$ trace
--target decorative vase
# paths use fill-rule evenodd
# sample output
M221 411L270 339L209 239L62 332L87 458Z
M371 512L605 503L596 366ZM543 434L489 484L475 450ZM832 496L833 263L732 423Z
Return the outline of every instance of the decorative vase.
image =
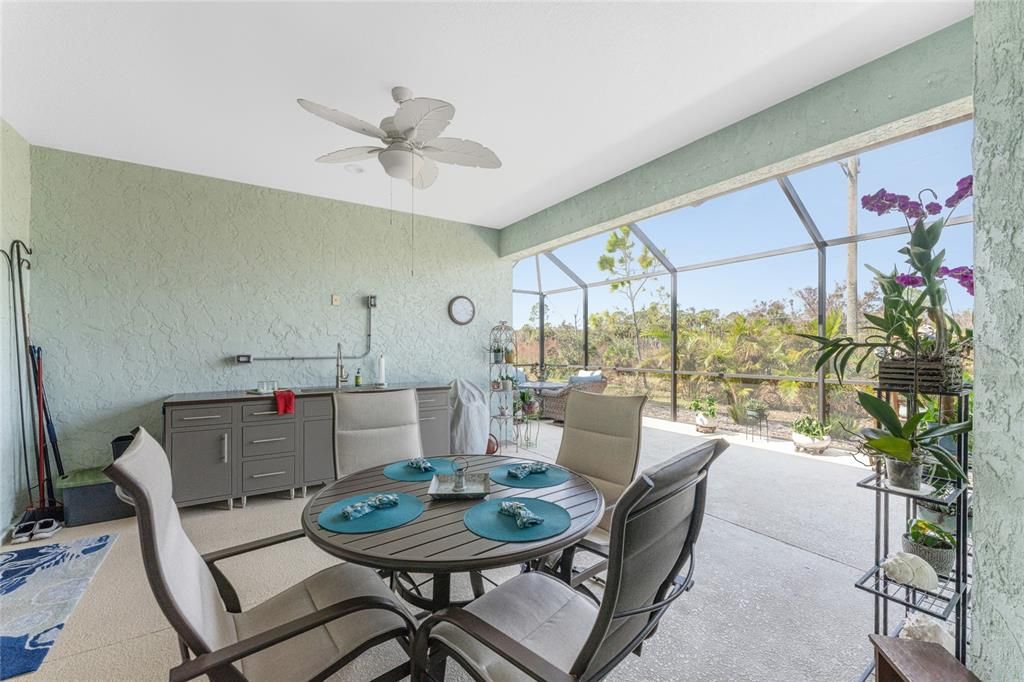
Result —
M791 439L797 451L804 451L819 454L825 450L831 443L831 436L826 436L822 438L815 438L795 432L791 432Z
M695 418L696 426L698 433L714 433L717 427L717 421L715 417L709 417L702 413L698 412Z
M939 576L949 576L954 566L956 553L955 548L939 548L931 547L914 542L907 533L902 538L902 547L905 552L919 556L931 565Z
M884 457L887 482L890 486L907 490L917 491L921 489L922 482L923 464L918 461L905 462L889 457Z

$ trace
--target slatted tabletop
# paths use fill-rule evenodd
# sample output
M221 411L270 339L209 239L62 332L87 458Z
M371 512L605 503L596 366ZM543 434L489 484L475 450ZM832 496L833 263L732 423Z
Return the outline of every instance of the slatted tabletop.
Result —
M603 497L587 479L574 473L564 483L550 487L533 489L509 487L491 482L490 500L516 496L542 499L563 506L571 516L570 528L557 536L531 543L500 542L482 538L466 528L463 521L464 513L483 500L432 500L427 493L430 482L400 482L389 479L382 474L383 466L377 466L348 476L324 487L307 504L302 514L302 526L307 536L326 552L350 562L376 568L429 573L459 573L513 565L558 551L574 544L584 537L596 526L604 511ZM317 522L320 512L334 502L351 496L370 492L402 492L416 495L425 505L424 513L413 521L397 528L364 534L341 534L322 529ZM487 455L459 455L469 462L468 472L485 472L504 464L532 461L524 458Z

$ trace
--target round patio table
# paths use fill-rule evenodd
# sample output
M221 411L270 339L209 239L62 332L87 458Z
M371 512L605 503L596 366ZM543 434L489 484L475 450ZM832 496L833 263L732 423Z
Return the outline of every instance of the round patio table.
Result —
M383 476L382 465L351 474L321 489L307 504L301 515L302 528L311 541L329 554L353 563L373 568L391 570L398 574L425 573L433 576L433 589L430 599L407 588L400 579L393 583L403 598L421 608L436 611L452 604L450 578L453 573L469 573L475 595L483 593L480 570L520 564L564 549L580 541L597 525L604 511L604 498L589 480L573 472L565 483L543 488L511 487L491 482L490 500L506 497L531 497L555 503L569 511L571 523L566 531L550 538L533 542L500 542L481 537L466 528L463 522L464 513L484 500L433 500L427 493L431 482L398 482ZM416 495L424 504L425 509L419 517L405 525L381 531L359 534L336 533L320 527L317 522L320 512L336 501L355 495L373 492L402 492ZM524 458L487 455L458 455L469 461L468 472L486 472L503 464L532 461Z

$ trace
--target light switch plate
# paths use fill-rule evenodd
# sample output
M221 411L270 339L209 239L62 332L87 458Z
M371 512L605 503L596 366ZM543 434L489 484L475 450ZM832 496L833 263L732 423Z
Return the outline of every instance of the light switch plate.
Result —
M332 294L331 297L331 305L334 306L340 306L341 301L340 299L340 295L336 294Z

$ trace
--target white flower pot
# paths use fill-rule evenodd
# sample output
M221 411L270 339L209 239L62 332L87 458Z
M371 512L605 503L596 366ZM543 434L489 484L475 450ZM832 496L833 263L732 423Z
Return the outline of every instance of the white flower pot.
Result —
M832 440L830 436L826 436L823 438L813 438L804 434L792 432L791 438L797 451L804 451L819 454L829 447Z
M701 413L697 413L695 419L697 431L701 433L713 433L717 427L717 419L714 417L708 417Z

